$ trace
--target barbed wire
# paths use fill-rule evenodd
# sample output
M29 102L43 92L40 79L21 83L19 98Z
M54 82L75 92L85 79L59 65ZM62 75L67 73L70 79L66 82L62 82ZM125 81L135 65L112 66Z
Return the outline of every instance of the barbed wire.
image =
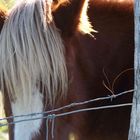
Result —
M26 115L24 114L13 116L6 117L1 119L0 120L1 121L9 119L18 118L20 117L21 118L23 117L34 116L42 114L45 115L50 113L54 113L60 111L64 109L66 109L82 105L85 105L90 103L104 100L108 100L111 99L111 101L115 98L126 94L134 92L134 89L130 89L132 90L129 90L122 92L118 94L109 95L104 97L100 97L98 98L92 99L85 101L79 102L75 102L68 105L62 106L62 107L47 111L35 113L27 114Z
M62 117L67 115L76 114L74 113L79 113L87 111L99 110L103 109L118 108L119 107L132 106L132 103L126 103L124 104L119 104L115 105L103 106L98 107L88 108L76 110L71 111L57 114L50 114L46 116L33 118L29 119L25 119L17 121L14 121L9 123L1 124L0 127L8 125L10 125L14 124L28 121L32 121L40 119L47 119L52 120L56 118L56 117L59 118L57 117Z
M115 98L126 94L134 92L134 89L126 91L125 91L118 94L109 95L105 97L102 97L89 100L81 102L75 102L65 106L51 110L43 112L29 114L23 115L13 116L7 117L0 119L0 123L1 122L5 120L10 119L21 118L21 120L11 122L2 124L0 124L0 127L11 125L23 122L31 121L41 119L46 119L46 140L50 139L49 138L49 121L51 121L51 134L52 140L54 137L55 122L55 118L59 118L61 117L70 115L83 112L90 111L105 109L116 108L121 107L132 106L132 103L126 103L120 104L110 105L95 107L79 109L70 111L66 111L61 113L55 113L57 112L65 109L74 107L82 105L85 105L89 103L105 100L107 100L111 99L111 101ZM24 117L27 117L29 116L32 118L22 119ZM41 114L44 115L41 117L39 117L37 116ZM44 116L45 114L47 116ZM34 117L34 118L31 117L35 116Z
M121 107L132 106L132 103L124 103L126 104L122 104L114 105L104 106L89 108L82 109L76 110L71 111L58 114L49 114L48 116L40 117L33 118L29 119L24 119L19 121L15 121L13 122L7 123L0 125L0 127L10 125L19 123L24 122L36 120L41 119L47 119L46 122L46 140L50 139L49 138L49 121L50 119L52 123L51 126L51 136L53 140L54 136L54 123L55 119L61 117L74 114L83 112L88 111L98 110L105 109L116 108Z
M105 100L107 100L111 99L111 100L117 97L130 93L134 92L134 89L126 91L125 91L118 94L104 97L97 98L81 102L77 102L73 103L70 104L53 110L42 112L29 114L23 115L13 116L7 117L0 119L0 122L4 120L17 118L22 117L20 118L30 116L30 117L35 116L37 116L41 114L46 115L48 116L39 117L35 117L30 119L31 118L26 119L22 119L17 121L15 121L8 123L0 124L0 127L8 125L10 125L18 123L27 121L31 121L41 119L54 120L57 116L57 118L60 117L73 114L82 112L89 111L105 109L121 107L127 106L131 106L132 104L133 103L129 103L114 105L104 106L88 108L80 109L67 112L59 113L55 113L64 109L73 107L87 104L93 102Z

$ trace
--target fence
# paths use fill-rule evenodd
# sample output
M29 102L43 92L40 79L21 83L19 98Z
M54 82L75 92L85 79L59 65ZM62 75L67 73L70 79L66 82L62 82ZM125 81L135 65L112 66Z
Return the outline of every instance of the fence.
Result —
M135 0L134 7L135 5L134 9L135 21L135 59L134 63L135 77L135 82L134 80L135 86L134 84L135 91L133 97L133 103L131 115L131 120L130 125L129 136L128 140L140 140L140 116L139 118L140 114L140 2L139 0Z
M132 90L130 90L123 92L119 93L119 94L103 97L93 99L81 102L77 102L73 103L70 104L53 110L42 112L35 113L31 114L27 114L25 115L25 114L17 116L12 116L0 119L0 127L10 125L27 121L31 121L41 119L46 119L47 136L46 134L47 138L45 139L48 140L48 133L49 131L48 124L50 120L52 123L51 129L51 133L52 139L54 136L54 132L55 118L57 118L73 114L87 111L91 111L104 109L108 109L121 107L130 106L133 104L131 103L120 104L114 105L102 106L90 108L86 108L74 110L68 112L63 110L65 110L65 109L79 106L95 102L100 101L107 100L111 100L111 101L120 96L132 93L133 92L134 92L133 88ZM10 123L6 123L2 124L1 122L8 119L18 118L16 117L21 118L21 119L22 120L12 122ZM30 119L22 119L23 116L24 117L26 116L32 116L30 117L34 116L34 118ZM43 114L43 117L38 117L38 115L41 115L39 114ZM57 113L58 111L62 111L62 113Z

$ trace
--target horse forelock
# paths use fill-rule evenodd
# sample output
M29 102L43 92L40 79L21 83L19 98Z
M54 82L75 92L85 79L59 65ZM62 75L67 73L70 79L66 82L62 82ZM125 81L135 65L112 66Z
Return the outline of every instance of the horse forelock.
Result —
M0 59L1 63L0 72L2 88L4 91L4 85L8 91L10 98L15 101L21 97L26 104L32 97L33 91L37 88L42 91L46 90L45 91L48 103L54 103L55 99L58 94L64 94L67 89L67 71L65 61L65 57L64 46L60 35L53 21L51 13L51 0L46 1L44 0L30 0L26 1L23 1L15 7L11 11L8 18L5 23L0 37L1 44L0 51Z

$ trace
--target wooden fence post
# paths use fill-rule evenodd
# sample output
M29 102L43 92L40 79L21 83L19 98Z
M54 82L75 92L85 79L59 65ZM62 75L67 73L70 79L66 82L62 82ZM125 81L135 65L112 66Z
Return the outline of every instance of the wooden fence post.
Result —
M131 116L130 126L128 140L140 140L140 0L134 0L134 11L135 33L135 53L134 66L135 74L134 89L135 89L133 98L133 102Z

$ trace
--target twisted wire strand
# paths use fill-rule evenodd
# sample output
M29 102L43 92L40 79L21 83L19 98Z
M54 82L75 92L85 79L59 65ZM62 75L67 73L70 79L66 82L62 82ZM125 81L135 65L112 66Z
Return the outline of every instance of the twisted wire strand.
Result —
M35 113L29 114L24 115L23 113L23 115L11 116L0 119L0 122L4 120L16 118L17 118L21 117L20 118L28 116L36 116L41 114L46 115L52 113L54 114L56 112L61 111L61 110L70 108L82 105L88 104L94 102L105 100L107 100L111 99L112 102L112 99L116 98L123 95L134 92L134 89L130 89L132 90L129 90L122 92L118 94L106 96L105 97L101 97L85 101L81 102L75 102L65 106L62 106L62 107L47 111ZM1 124L0 127L2 126Z
M59 118L65 116L74 114L83 112L88 111L99 110L104 109L108 109L121 107L132 106L132 103L126 103L122 104L112 105L104 106L89 108L87 108L75 110L67 112L56 114L49 114L48 116L38 117L30 119L25 119L21 120L8 123L2 124L1 123L0 127L14 124L24 122L36 120L41 119L47 119L47 121L50 120L54 120L52 119Z

